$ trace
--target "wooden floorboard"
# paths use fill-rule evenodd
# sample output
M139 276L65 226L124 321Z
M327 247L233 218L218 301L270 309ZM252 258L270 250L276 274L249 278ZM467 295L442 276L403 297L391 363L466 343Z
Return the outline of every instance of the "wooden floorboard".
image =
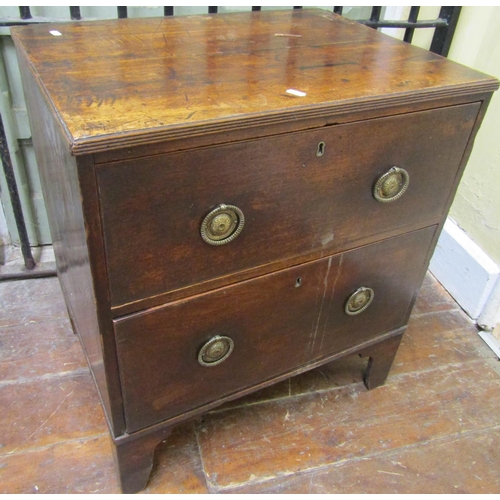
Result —
M366 360L353 355L223 406L199 419L176 428L171 437L157 448L153 473L146 492L159 493L500 493L500 429L497 422L500 411L500 362L479 337L475 326L431 275L427 276L386 385L368 392L361 382ZM119 491L104 416L78 341L71 330L57 279L43 279L1 283L0 363L0 493L115 493Z

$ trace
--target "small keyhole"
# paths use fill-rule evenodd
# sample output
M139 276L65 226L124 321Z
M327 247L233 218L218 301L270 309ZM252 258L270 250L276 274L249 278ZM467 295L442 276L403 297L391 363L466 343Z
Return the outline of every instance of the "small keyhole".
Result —
M317 156L319 157L324 155L325 149L326 144L322 141L318 144L317 151Z
M295 285L295 287L300 287L302 282L302 278L300 277L299 276L296 280Z

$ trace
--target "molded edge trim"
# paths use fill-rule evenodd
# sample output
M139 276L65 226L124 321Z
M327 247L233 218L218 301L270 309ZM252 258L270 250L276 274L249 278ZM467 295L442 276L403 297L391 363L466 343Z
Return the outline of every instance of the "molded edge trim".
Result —
M328 117L337 114L360 112L372 109L378 109L398 105L406 105L430 100L463 96L486 92L492 92L498 89L500 81L492 78L475 82L436 89L421 90L361 99L331 102L313 106L296 107L263 114L252 114L171 126L125 132L121 134L112 134L93 137L73 139L70 147L73 155L90 154L128 147L148 144L181 138L188 138L201 135L222 132L228 132L239 129L255 127L261 127L283 123L290 120L297 121L312 118Z

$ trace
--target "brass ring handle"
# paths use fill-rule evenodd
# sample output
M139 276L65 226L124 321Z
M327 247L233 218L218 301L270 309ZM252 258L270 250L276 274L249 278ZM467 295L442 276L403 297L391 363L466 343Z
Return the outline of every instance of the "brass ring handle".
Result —
M375 184L373 193L375 198L379 201L384 203L396 201L398 199L404 194L408 187L410 180L408 172L401 168L394 166L379 178Z
M243 212L237 207L232 205L221 204L206 215L201 225L200 231L202 239L208 244L217 246L226 244L234 240L242 231L244 226L245 220Z
M230 337L224 336L215 336L204 344L198 354L198 361L202 366L209 367L215 366L226 360L232 352L234 347L234 342Z
M373 289L366 287L360 287L349 297L347 301L345 306L345 310L346 314L353 316L361 313L369 307L372 302L374 297L374 293Z

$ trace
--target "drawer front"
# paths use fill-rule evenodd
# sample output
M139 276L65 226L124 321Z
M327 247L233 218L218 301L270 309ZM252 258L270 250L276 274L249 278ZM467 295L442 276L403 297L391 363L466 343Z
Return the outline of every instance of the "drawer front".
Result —
M424 275L427 251L436 229L432 227L331 257L322 259L197 296L188 300L178 301L115 321L118 357L128 432L132 432L183 413L291 371L312 361L338 352L403 325L413 296ZM361 287L373 289L373 301L361 314L349 315L344 310L349 297ZM228 357L218 364L209 364L219 356L227 354L227 349L232 349Z
M108 164L99 167L98 176L112 306L118 306L272 263L286 267L285 260L310 255L311 259L345 250L407 229L436 223L442 215L478 110L477 103L323 128L311 131ZM234 205L242 211L245 221L241 235L223 246L205 243L200 232L205 215L221 204ZM395 165L409 173L409 186L401 198L389 203L377 201L373 193L377 180Z

